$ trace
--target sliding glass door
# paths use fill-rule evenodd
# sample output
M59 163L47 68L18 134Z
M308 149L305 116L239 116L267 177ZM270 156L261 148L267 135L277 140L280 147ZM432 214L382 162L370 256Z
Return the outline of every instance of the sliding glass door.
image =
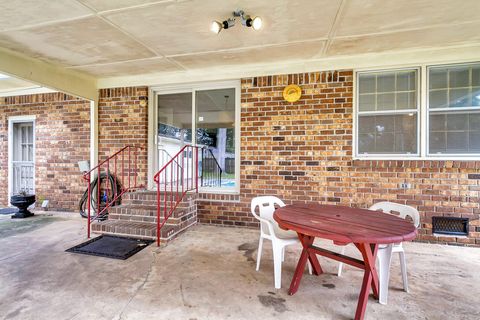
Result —
M236 190L238 186L237 168L238 164L238 110L239 90L238 85L221 87L217 86L211 87L202 86L186 88L176 88L170 91L164 90L157 92L157 137L156 141L157 171L163 167L185 145L196 145L200 147L198 160L192 158L191 161L198 161L199 166L199 186L205 190Z

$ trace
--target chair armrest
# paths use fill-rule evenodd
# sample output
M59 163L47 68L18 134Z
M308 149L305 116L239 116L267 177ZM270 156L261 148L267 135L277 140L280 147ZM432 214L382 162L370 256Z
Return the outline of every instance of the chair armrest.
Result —
M266 224L268 226L268 230L270 235L276 237L274 229L272 222L266 219L262 218L258 216L256 216L257 220L259 220L262 224L262 222Z

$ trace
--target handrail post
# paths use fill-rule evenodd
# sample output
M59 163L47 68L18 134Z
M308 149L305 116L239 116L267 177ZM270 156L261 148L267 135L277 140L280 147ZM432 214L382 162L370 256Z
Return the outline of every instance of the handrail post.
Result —
M161 245L160 244L160 189L159 180L158 178L156 182L157 186L157 235L156 233L157 239L157 246Z
M131 163L131 156L130 147L128 147L128 190L130 190L131 186L131 181L130 183L131 177L130 179Z
M88 218L87 227L87 238L90 238L90 233L91 215L91 178L91 173L88 173L87 184L88 182L88 215L87 220Z
M101 198L101 189L100 191L101 183L101 166L98 167L97 178L97 213L96 218L99 218L99 214L101 210L100 208Z
M196 172L195 177L196 175L196 193L198 193L198 147L195 147L196 153L196 160L195 164Z

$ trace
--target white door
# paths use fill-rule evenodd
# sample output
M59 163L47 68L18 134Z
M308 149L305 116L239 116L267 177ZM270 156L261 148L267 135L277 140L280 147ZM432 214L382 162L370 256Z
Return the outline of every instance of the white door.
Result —
M10 167L11 169L11 195L15 195L24 192L31 194L35 194L34 177L34 121L23 121L21 122L13 122L11 125L11 132L10 136L12 140L10 149L11 153L10 157L11 161Z

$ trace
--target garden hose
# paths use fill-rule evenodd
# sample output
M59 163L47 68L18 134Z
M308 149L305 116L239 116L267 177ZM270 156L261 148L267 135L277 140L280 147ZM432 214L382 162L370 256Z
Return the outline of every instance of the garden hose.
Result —
M101 197L100 204L100 208L103 208L105 204L108 200L113 199L121 192L121 186L118 180L115 182L116 179L114 177L110 172L108 175L108 183L110 184L110 188L108 188L108 195L106 191L99 196ZM97 189L98 181L98 176L96 176L90 184L90 190L91 194L90 198L91 218L95 218L97 215L97 201L98 193ZM88 187L80 200L79 205L80 215L85 218L89 217L88 216ZM107 177L107 173L104 172L100 174L100 186ZM120 199L118 199L112 206L120 204ZM109 213L105 211L99 219L108 214Z

